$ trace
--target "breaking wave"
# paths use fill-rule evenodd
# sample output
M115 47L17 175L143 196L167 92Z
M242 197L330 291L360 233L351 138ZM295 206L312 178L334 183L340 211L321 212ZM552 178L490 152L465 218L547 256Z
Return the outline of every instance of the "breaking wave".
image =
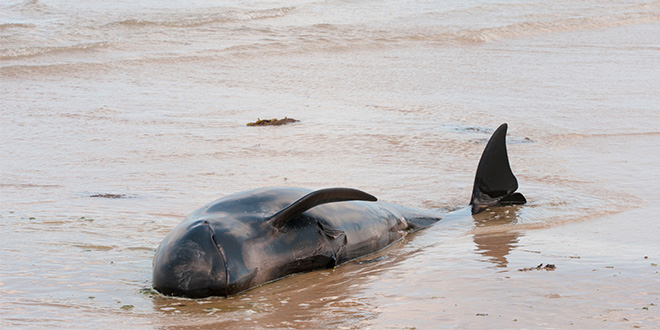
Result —
M195 27L219 23L251 21L258 20L282 17L295 8L293 7L283 7L261 10L244 11L238 10L233 10L218 13L192 14L183 16L179 15L170 17L166 17L162 19L137 19L133 18L120 21L112 24L131 27L138 27L157 26L181 28L190 27Z
M25 58L50 54L55 54L71 52L86 51L108 47L111 44L107 42L95 42L91 43L83 43L66 46L55 46L33 47L27 47L7 49L0 50L0 60L7 60Z
M51 10L51 9L52 8L38 0L26 0L21 3L18 3L12 6L15 9L23 11L40 12Z
M34 28L35 26L34 24L28 23L0 23L0 30L15 28Z
M552 17L541 17L534 21L528 21L513 23L508 25L489 27L478 29L465 28L453 31L446 26L416 27L412 29L371 29L361 25L350 25L318 24L304 27L296 26L289 27L287 30L273 31L273 33L292 36L288 42L269 42L231 47L225 51L247 54L264 51L283 52L307 52L350 49L380 48L405 44L433 43L438 45L477 44L548 34L611 28L639 24L651 23L660 21L660 10L649 10L653 8L643 8L644 10L613 15L604 15L581 18L573 18L551 19Z
M585 30L610 28L638 24L650 23L660 21L660 13L649 11L644 12L629 13L618 15L612 15L584 18L570 18L544 22L523 22L499 27L485 28L477 30L465 30L457 33L456 40L471 43L477 43L495 41L514 38L545 34L578 31Z

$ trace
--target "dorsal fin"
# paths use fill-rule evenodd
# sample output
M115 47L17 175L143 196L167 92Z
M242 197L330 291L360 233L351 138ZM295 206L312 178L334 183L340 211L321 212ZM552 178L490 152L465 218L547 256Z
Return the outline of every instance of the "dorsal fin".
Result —
M369 201L377 201L377 198L370 194L356 189L348 188L327 188L325 189L317 190L310 193L297 200L272 216L268 221L272 223L273 227L280 229L284 226L289 219L294 219L299 215L315 206L328 203L354 200Z
M493 134L488 142L482 155L476 173L470 205L472 206L472 214L478 213L489 206L494 205L524 204L526 201L523 195L519 193L514 193L518 187L518 182L511 169L508 158L506 144L507 123L500 126Z

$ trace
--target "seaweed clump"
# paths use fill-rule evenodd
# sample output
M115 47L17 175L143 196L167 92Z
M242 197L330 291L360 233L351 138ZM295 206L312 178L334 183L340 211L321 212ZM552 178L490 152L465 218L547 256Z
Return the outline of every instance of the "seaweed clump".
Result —
M277 118L269 119L259 119L255 122L253 122L247 123L247 126L277 126L295 122L296 122L300 121L292 118L285 117L282 119L275 119Z
M122 199L127 198L127 196L123 194L111 194L105 193L107 194L96 194L90 195L90 197L95 198L101 198L118 199Z
M543 267L543 263L542 263L535 267L533 267L518 269L518 271L523 272L537 270L541 270L552 271L556 270L556 266L553 264L547 264L544 266Z

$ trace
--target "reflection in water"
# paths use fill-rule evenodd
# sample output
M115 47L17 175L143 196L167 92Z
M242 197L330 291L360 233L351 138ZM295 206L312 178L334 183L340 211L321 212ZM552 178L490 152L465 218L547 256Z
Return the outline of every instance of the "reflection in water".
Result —
M364 292L373 279L421 251L417 249L403 249L404 241L400 241L384 251L346 264L338 268L311 272L288 277L250 290L228 298L212 297L201 299L169 298L157 295L152 297L154 311L162 316L159 328L164 329L174 328L179 329L193 328L197 329L236 328L243 328L247 325L256 328L285 328L296 329L345 327L350 323L376 318L379 312L373 304L374 297Z
M381 312L377 300L383 296L383 291L375 290L378 294L374 295L374 281L383 281L385 287L389 281L382 275L389 272L390 276L409 276L413 265L429 270L428 260L424 258L424 266L419 266L421 261L413 259L434 244L442 244L443 240L457 237L470 226L460 219L464 219L476 225L473 237L478 252L497 267L507 267L507 256L518 244L520 233L508 231L509 226L519 221L518 207L492 208L471 217L467 214L459 212L453 218L451 212L445 220L424 233L428 235L398 242L386 250L331 270L322 270L288 277L228 298L184 299L156 296L152 297L154 311L161 316L157 326L162 329L209 328L241 328L247 326L258 328L290 328L294 329L351 327L350 324L379 318ZM396 297L400 294L395 285L388 288L393 291ZM408 261L408 266L402 266Z
M498 267L506 267L508 263L507 256L518 244L521 233L504 230L478 230L482 228L493 228L497 226L502 226L516 224L519 218L518 213L519 207L497 207L490 208L483 212L472 216L477 229L474 234L473 239L476 245L477 253L486 257L485 261L492 262Z

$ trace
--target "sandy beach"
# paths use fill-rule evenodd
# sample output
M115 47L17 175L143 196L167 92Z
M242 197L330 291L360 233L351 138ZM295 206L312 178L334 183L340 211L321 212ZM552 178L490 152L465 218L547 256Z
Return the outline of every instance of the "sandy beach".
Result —
M224 1L75 3L53 0L27 0L0 4L0 329L120 328L129 329L492 329L616 329L660 327L660 228L659 215L660 159L660 4L641 1L538 2L525 0L503 3L484 0L462 3L371 1L230 2ZM365 190L383 201L424 209L452 210L447 217L432 227L409 236L378 254L331 269L292 276L229 298L186 299L163 297L151 289L151 261L157 245L185 216L212 200L241 191L264 186L349 187ZM495 127L509 123L508 148L512 168L528 201L526 205L491 209L472 217L467 207L480 154ZM286 117L300 120L280 126L248 127L255 120Z

